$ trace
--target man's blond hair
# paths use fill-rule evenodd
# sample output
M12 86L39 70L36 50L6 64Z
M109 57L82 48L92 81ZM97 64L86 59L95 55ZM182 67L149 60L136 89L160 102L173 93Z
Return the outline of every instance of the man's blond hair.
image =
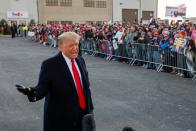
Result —
M58 38L58 44L62 44L64 40L76 40L78 43L80 39L80 37L77 33L73 32L65 32L61 34Z

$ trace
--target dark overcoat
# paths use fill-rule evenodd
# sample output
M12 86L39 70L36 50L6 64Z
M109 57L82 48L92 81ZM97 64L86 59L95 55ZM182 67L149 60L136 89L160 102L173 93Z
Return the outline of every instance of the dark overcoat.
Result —
M86 100L87 105L85 110L81 110L79 106L79 103L77 91L74 82L73 78L66 62L61 52L59 52L59 54L53 57L46 60L42 63L38 84L36 87L36 100L39 100L45 97L44 110L44 131L82 131L81 122L82 118L85 114L90 113L93 109L93 105L91 97L91 93L89 87L90 83L89 85L88 71L87 71L84 59L80 56L79 55L76 59L79 69L81 73L83 88Z

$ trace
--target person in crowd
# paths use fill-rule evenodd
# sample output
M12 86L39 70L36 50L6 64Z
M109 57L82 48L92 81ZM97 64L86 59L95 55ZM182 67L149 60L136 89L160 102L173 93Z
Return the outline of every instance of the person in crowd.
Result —
M162 64L166 65L170 64L168 63L168 59L169 55L168 57L169 50L169 46L170 44L169 35L168 34L164 34L163 37L163 38L160 42L161 51L161 55L162 57L161 58ZM168 68L166 66L163 70L167 72L168 72Z
M10 26L11 33L11 37L14 38L15 38L15 36L17 32L17 27L15 23L12 23L11 28Z
M127 53L129 58L134 58L135 56L135 54L133 54L133 48L131 48L135 46L132 46L136 43L135 38L137 35L136 27L132 25L128 30L127 35Z
M156 27L157 29L158 25L155 19L153 18L149 25L149 27L153 28Z
M176 46L176 50L178 54L177 57L177 67L180 68L185 68L186 62L185 64L186 60L184 54L185 49L186 45L187 42L185 36L186 38L186 32L184 31L179 31L178 35L175 39L175 41L174 45ZM178 71L177 75L181 76L182 78L184 75L184 71L180 69L178 69Z
M190 72L188 72L188 77L194 77L195 74L196 76L196 73L193 71L196 71L196 49L194 41L191 39L189 41L188 50L186 54L186 62L188 70L190 70Z
M24 33L25 38L27 36L28 26L27 25L23 25L22 29Z
M145 39L146 39L145 43L146 47L145 45L146 51L146 55L147 53L146 60L148 61L150 61L145 64L145 68L150 69L154 69L155 67L154 63L150 63L153 62L154 62L153 56L154 52L154 50L156 50L153 44L154 44L153 41L153 35L151 31L148 31Z
M191 39L193 40L195 45L194 45L196 48L196 23L193 27L191 35Z
M170 42L169 51L170 49L169 56L167 57L171 58L169 60L170 66L171 66L173 67L169 68L169 72L173 74L176 74L176 70L177 69L173 68L177 66L177 58L176 45L174 45L174 39L172 38L170 38Z
M88 49L87 54L92 54L93 48L94 43L93 38L92 25L88 25L86 26L85 37L84 35L85 39L85 43L87 46L87 51Z

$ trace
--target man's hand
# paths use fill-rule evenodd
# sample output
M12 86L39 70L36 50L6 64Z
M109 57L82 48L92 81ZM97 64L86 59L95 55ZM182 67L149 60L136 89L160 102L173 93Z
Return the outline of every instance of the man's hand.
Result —
M26 87L22 85L14 85L18 88L17 89L19 92L24 94L25 96L26 94L30 102L35 102L36 100L35 93L36 95L36 88L34 87Z

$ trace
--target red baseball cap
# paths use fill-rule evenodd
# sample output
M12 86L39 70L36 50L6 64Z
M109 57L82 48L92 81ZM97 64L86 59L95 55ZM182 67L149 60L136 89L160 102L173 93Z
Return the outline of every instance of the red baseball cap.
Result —
M180 34L181 35L184 37L186 34L186 32L185 31L181 31Z

